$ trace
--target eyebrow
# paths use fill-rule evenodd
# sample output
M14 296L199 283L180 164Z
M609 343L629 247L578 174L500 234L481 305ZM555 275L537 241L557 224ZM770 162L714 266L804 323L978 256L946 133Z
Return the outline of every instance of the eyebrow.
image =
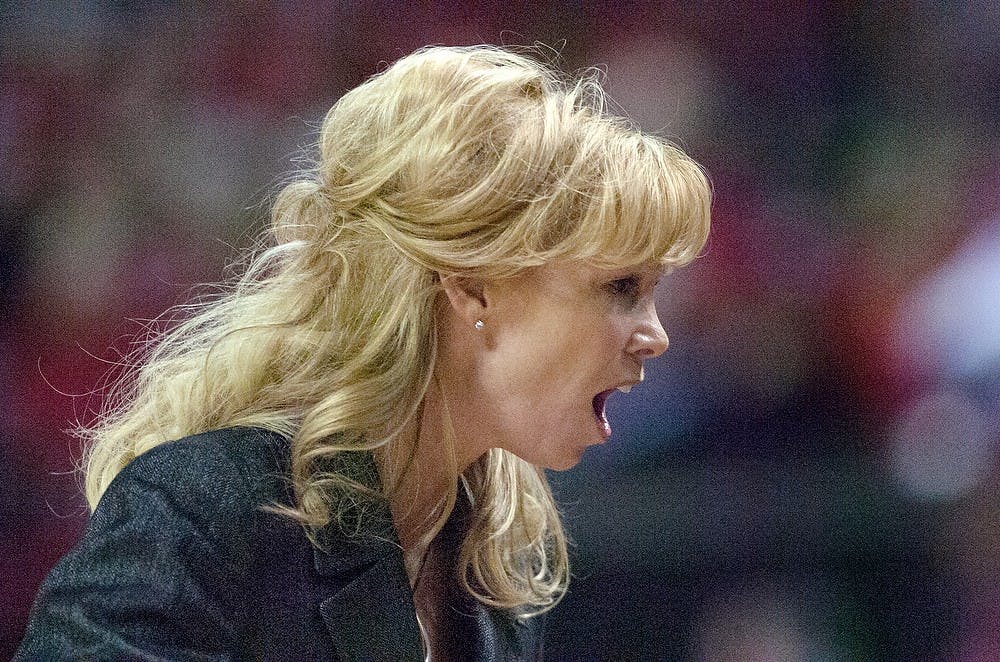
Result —
M667 275L673 269L668 265L664 265L658 262L651 262L641 266L637 269L645 275L650 277L654 280L658 279L663 276Z

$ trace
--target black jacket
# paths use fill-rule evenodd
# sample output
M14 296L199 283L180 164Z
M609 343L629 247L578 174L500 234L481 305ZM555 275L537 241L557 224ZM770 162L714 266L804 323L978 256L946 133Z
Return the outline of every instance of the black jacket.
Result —
M422 648L410 587L388 509L383 505L365 511L359 536L345 536L335 524L321 532L322 551L311 544L298 523L262 508L269 504L292 502L287 482L288 442L283 437L257 429L233 428L190 437L156 447L128 464L107 488L80 543L57 564L40 589L16 660L107 659L423 660ZM504 611L488 609L452 586L447 628L454 659L487 660L540 659L541 640L537 618L523 623ZM367 485L378 479L369 455L352 453L348 473ZM460 537L452 520L443 532L454 546Z

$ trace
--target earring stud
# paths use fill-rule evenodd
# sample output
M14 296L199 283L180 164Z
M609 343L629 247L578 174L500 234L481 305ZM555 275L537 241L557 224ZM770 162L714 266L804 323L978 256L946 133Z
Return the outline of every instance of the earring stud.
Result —
M474 324L474 328L478 331L480 331L484 328L485 324L483 320L482 319L478 319Z

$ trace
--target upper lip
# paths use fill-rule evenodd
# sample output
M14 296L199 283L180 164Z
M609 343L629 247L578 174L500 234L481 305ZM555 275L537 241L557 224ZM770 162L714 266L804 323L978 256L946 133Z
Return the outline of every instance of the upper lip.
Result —
M634 379L630 379L619 382L607 390L609 391L620 390L628 391L634 386L642 382L642 377Z
M609 393L616 390L623 388L627 391L632 387L644 381L644 366L640 363L633 367L638 369L636 370L631 369L627 370L630 375L613 384L604 391Z

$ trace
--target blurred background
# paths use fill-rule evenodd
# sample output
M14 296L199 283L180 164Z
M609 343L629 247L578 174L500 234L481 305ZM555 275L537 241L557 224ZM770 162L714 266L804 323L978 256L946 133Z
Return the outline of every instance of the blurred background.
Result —
M17 646L37 584L80 534L87 514L73 469L80 447L64 430L93 416L102 377L149 320L186 297L197 283L215 281L262 229L268 202L334 100L394 59L426 44L546 43L564 68L604 67L611 96L637 123L679 143L710 171L715 190L713 235L702 259L668 279L659 307L672 349L647 369L648 380L629 397L612 398L614 438L571 472L551 476L575 544L572 592L549 618L548 655L553 659L801 660L1000 660L1000 10L994 2L585 2L406 3L382 1L321 4L117 2L5 2L0 23L0 586L0 659Z

